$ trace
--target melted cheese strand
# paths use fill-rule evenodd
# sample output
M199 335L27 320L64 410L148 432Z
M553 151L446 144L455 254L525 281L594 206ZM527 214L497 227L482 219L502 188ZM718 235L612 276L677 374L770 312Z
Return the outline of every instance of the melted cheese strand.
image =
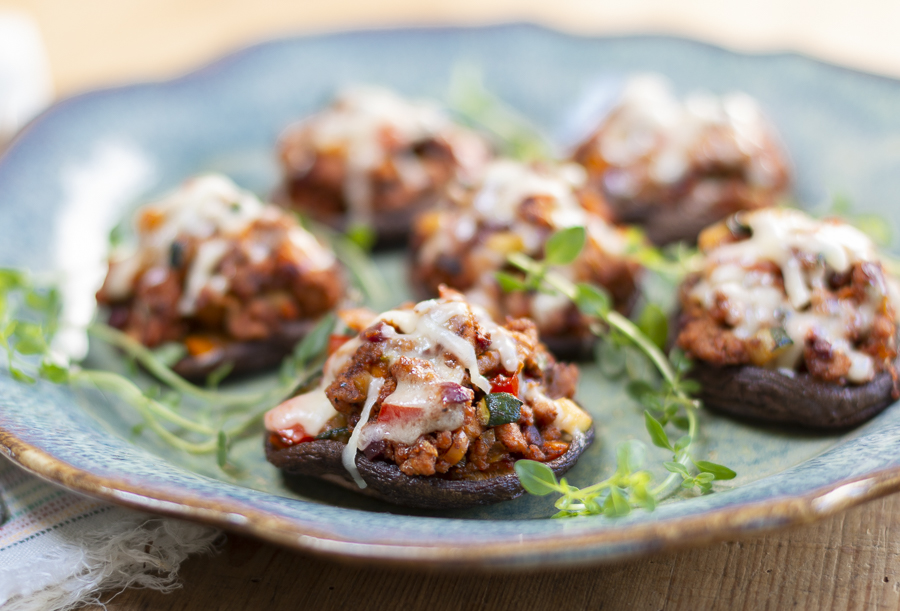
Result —
M867 292L867 299L855 308L825 306L813 306L815 292L826 289L826 269L847 274L855 264L876 261L875 247L865 234L843 222L816 220L799 211L787 209L768 209L742 214L739 218L752 232L749 238L719 246L707 253L707 266L704 276L690 292L707 310L716 306L725 308L728 323L737 338L748 340L762 330L782 326L793 343L774 364L780 367L795 368L810 334L828 342L832 349L847 356L852 364L846 379L859 383L871 380L876 373L872 356L855 349L851 329L866 334L872 327L876 312L885 297L891 298L892 292L880 283ZM784 292L775 284L772 274L753 267L766 262L775 263L782 273ZM811 269L806 259L819 261Z
M262 203L255 195L240 188L224 176L212 174L195 177L184 182L181 187L155 202L141 207L136 216L138 245L113 254L105 290L112 299L124 299L129 297L140 274L146 271L144 281L151 281L156 276L163 277L165 269L170 267L173 248L180 238L186 237L199 240L200 244L186 276L184 293L178 305L179 313L190 316L195 313L199 296L206 287L222 294L228 290L230 282L225 276L216 273L218 266L229 252L242 247L246 248L251 259L260 260L270 256L275 245L246 239L247 233L256 222L278 220L285 213L275 206ZM293 258L308 270L325 270L334 264L334 255L326 249L308 232L299 225L290 229L288 236L290 245L295 251Z
M364 426L368 421L371 411L379 396L380 391L384 383L384 378L372 378L369 384L366 401L363 408L358 422L348 442L342 452L342 461L344 466L350 474L358 486L362 489L366 488L367 484L361 476L355 462L360 435Z

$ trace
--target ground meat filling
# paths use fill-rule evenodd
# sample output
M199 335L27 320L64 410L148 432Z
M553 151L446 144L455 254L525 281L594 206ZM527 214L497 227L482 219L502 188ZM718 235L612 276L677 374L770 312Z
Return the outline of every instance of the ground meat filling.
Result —
M787 158L772 129L754 100L745 94L734 93L719 97L704 93L693 93L682 101L675 97L665 80L654 75L644 75L629 80L618 103L589 137L577 147L572 159L587 169L591 184L605 195L619 222L653 223L653 217L665 211L681 210L683 216L697 217L709 224L741 210L751 210L773 205L786 189L788 182ZM655 230L661 236L668 235L663 227Z
M478 479L511 472L515 460L526 458L543 462L554 460L567 452L572 432L564 433L556 425L559 414L558 399L571 399L575 393L578 376L577 367L556 362L539 340L533 321L508 319L502 327L489 322L466 305L446 320L442 327L472 349L480 378L491 392L507 392L522 399L517 421L490 426L483 416L485 389L473 382L468 361L453 352L461 350L454 340L443 340L454 345L452 351L440 341L431 343L424 355L421 337L411 333L398 318L388 313L359 334L359 345L324 390L325 396L352 432L358 426L373 378L383 380L362 433L364 439L370 426L382 431L360 448L369 459L395 463L404 474L412 476L437 476L452 479ZM403 401L389 402L400 395L409 396L411 387L413 397L436 396L440 410L430 412L433 422L453 422L452 428L422 425L427 431L409 439L405 420L412 412L421 413ZM464 303L458 294L445 290L437 304ZM515 371L507 370L511 358ZM400 310L402 316L412 310Z
M456 173L481 164L489 155L489 147L479 136L451 123L443 113L430 104L405 100L388 91L367 87L343 91L330 107L289 128L282 135L278 149L283 178L279 202L290 205L324 222L336 224L348 217L354 222L369 222L374 214L416 209L433 201L435 196Z
M209 219L203 219L202 230L174 226L153 232L154 227L142 228L141 221L162 213L152 206L139 213L138 232L141 248L124 256L113 256L108 277L97 295L98 303L111 307L109 323L150 347L169 341L184 341L191 355L198 356L213 350L224 342L265 340L278 334L292 322L315 319L334 308L343 293L342 275L332 254L327 251L290 216L273 207L259 205L259 210L235 231L212 230ZM208 197L216 197L220 188L230 196L238 191L229 183L221 184L218 176L209 184L206 176L190 189L203 191L199 200L205 207ZM157 234L171 235L171 241L160 250ZM212 258L208 255L210 243L217 248ZM128 278L121 272L132 267Z
M504 291L496 279L495 272L502 271L513 276L521 276L520 272L507 264L507 255L519 251L534 257L542 257L544 244L555 231L574 226L585 226L588 238L579 259L560 271L576 281L600 285L610 292L617 308L627 310L636 293L640 265L626 256L628 244L624 233L608 224L603 202L592 191L579 189L584 174L577 166L537 167L501 160L488 166L481 181L451 193L438 209L421 215L414 225L412 238L413 262L411 269L412 284L433 295L442 284L464 292L470 300L484 307L497 319L507 316L533 318L544 337L568 337L588 334L586 322L571 302L532 291Z
M824 381L839 384L858 384L868 382L877 374L886 371L896 378L894 363L897 357L897 328L896 287L867 249L840 254L840 241L824 245L844 262L843 269L835 269L820 255L798 247L798 240L783 246L783 253L774 256L780 263L765 259L765 242L759 259L738 261L726 253L741 253L742 243L752 239L746 227L724 224L710 228L701 237L700 244L708 258L703 271L690 276L680 289L681 316L677 344L696 359L717 365L752 365L793 369ZM845 237L847 244L866 245L857 231L837 222L822 222L798 216L803 213L772 210L758 213L776 218L752 220L763 234L769 221L784 226L795 224L811 244L826 232ZM781 241L790 242L792 238L781 236Z

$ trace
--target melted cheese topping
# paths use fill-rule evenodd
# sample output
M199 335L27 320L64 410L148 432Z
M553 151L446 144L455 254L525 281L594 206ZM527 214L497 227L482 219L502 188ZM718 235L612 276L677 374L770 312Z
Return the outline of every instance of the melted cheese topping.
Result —
M523 205L532 197L548 198L542 207L553 230L582 226L586 229L588 239L598 249L613 255L624 255L629 244L621 230L609 225L601 218L585 211L576 192L587 183L585 169L575 164L538 167L506 159L494 161L487 165L480 180L469 194L470 200L445 213L448 228L433 232L423 244L418 255L424 265L431 265L442 255L460 256L458 247L475 237L479 227L489 227L495 231L483 241L468 248L465 256L472 258L483 272L466 297L489 308L493 300L490 296L496 293L495 272L505 265L508 254L518 251L535 257L541 253L548 233L545 227L529 221L520 214ZM548 321L563 314L570 304L567 299L550 297L540 294L533 300L531 313L543 329Z
M691 168L692 161L701 151L702 140L713 130L728 136L717 140L717 149L712 154L729 162L737 162L746 157L749 164L747 179L752 186L771 187L779 181L777 172L755 154L765 145L770 129L756 101L744 93L733 93L719 97L703 92L691 93L682 103L674 95L665 79L657 75L640 75L629 80L618 104L610 113L597 144L599 153L611 165L625 168L637 164L645 164L649 179L662 184L674 184L683 179ZM607 185L614 195L627 198L636 196L640 186L635 176L619 173Z
M188 180L178 189L159 201L142 207L136 214L137 245L113 254L105 290L112 299L125 299L132 294L135 283L143 270L168 267L173 246L179 238L193 238L201 241L187 274L179 310L182 315L194 314L199 294L207 287L222 294L228 290L230 280L216 273L219 263L234 248L245 247L251 260L260 261L271 255L273 247L271 243L242 241L247 232L256 221L281 219L285 214L276 207L264 204L250 192L240 189L226 177L218 175L205 175ZM335 263L334 255L317 242L314 237L298 225L290 229L288 234L295 260L311 270L327 269Z
M359 446L359 440L364 427L358 425L352 433L349 440L342 452L342 463L359 487L363 489L368 486L361 476L355 463L356 453ZM360 423L364 423L368 421L371 411L379 396L380 391L384 384L384 378L373 378L370 382L367 391L367 399L361 412Z
M548 196L554 200L550 220L556 229L585 225L587 216L575 193L575 189L582 187L586 181L586 174L583 168L574 164L564 164L554 168L537 169L521 162L504 159L492 162L486 168L479 188L473 199L473 208L482 219L489 219L494 222L510 224L516 221L519 207L527 198L535 196Z
M317 151L330 152L340 151L347 164L343 188L350 215L358 221L366 221L371 214L372 191L370 173L381 166L390 158L404 185L414 190L429 188L431 179L426 168L415 154L396 155L397 143L402 147L441 136L451 145L457 162L464 168L481 164L488 151L479 137L455 126L437 104L431 102L406 100L391 91L377 87L363 86L349 89L340 93L330 107L301 124L299 128L308 130L313 146Z
M420 302L415 308L387 311L376 317L368 328L382 321L377 334L388 369L400 361L396 389L382 401L382 412L399 412L399 416L391 419L369 422L369 415L384 381L377 377L370 383L364 409L345 451L344 462L350 472L355 473L355 451L383 439L412 444L422 435L430 432L456 429L464 424L464 409L474 398L473 391L461 385L467 370L473 383L486 393L491 393L491 383L479 372L474 346L453 331L453 320L458 317L465 319L473 315L477 323L492 339L488 349L498 351L502 367L511 373L518 372L522 365L516 340L509 331L492 322L482 309L470 306L457 294L447 297ZM337 414L324 392L347 365L364 340L358 336L342 346L327 360L320 383L313 391L288 400L267 413L264 420L267 430L275 432L300 424L308 434L314 436L321 433L329 419Z
M272 432L287 430L297 425L301 425L308 435L315 436L321 433L329 420L338 414L324 392L331 384L339 373L348 363L361 344L360 338L356 337L346 342L326 360L323 370L323 376L316 388L311 391L289 399L266 413L264 420L265 428Z
M872 357L855 349L850 329L865 333L871 330L876 312L886 297L895 302L888 281L870 288L865 302L854 307L845 300L814 306L814 292L826 289L828 272L846 273L857 263L876 261L874 244L862 232L842 222L816 220L799 211L787 209L767 209L740 215L740 219L753 233L748 239L719 246L706 253L706 266L702 278L691 291L690 296L708 309L717 305L726 309L726 321L739 339L749 339L762 329L782 326L794 344L775 363L783 367L795 367L810 334L828 342L834 350L847 355L851 363L848 380L859 383L872 379L876 373ZM784 292L775 282L773 275L755 267L764 262L775 263L781 271L784 282ZM817 260L815 266L803 265L801 260Z

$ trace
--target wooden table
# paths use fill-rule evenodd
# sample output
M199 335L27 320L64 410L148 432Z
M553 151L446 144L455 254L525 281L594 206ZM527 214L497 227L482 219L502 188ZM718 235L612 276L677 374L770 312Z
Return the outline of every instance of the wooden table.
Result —
M179 611L305 610L378 611L396 609L443 611L467 611L472 609L529 611L591 609L685 610L714 609L741 611L772 609L880 609L900 609L900 494L872 502L815 525L776 534L598 568L509 575L474 573L442 574L348 566L287 551L242 537L230 536L221 554L212 558L193 557L186 562L182 573L184 589L168 595L139 590L127 590L108 605L110 611L164 610Z
M900 605L900 496L895 495L854 509L819 524L744 541L732 542L600 568L506 575L424 573L344 565L283 550L242 537L230 536L217 557L193 557L183 566L184 589L169 595L129 589L112 600L110 610L167 609L203 610L278 609L434 609L648 609L897 609ZM477 23L530 19L581 32L667 32L683 34L745 50L799 50L843 64L900 76L899 3L882 0L858 0L854 4L767 0L693 0L687 3L668 0L557 0L551 3L540 0L459 0L442 3L413 0L330 0L326 2L279 0L252 3L248 0L0 0L0 9L17 8L34 16L44 33L59 94L65 95L86 89L135 80L162 78L183 72L226 51L270 36L344 28L433 23Z

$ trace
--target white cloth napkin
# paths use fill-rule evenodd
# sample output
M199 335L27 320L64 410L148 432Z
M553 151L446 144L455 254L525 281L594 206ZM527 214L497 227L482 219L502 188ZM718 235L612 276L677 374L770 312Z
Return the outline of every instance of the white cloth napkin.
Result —
M64 490L27 473L0 457L0 607L5 611L59 611L101 599L132 585L166 591L179 587L177 573L180 564L189 554L211 550L221 533L213 528L153 516L117 507ZM52 88L48 64L38 30L33 21L21 14L0 11L0 151L6 140L52 100Z
M0 458L0 498L4 505L3 523L0 527L0 607L6 611L57 611L100 600L130 586L149 588L166 592L178 588L177 572L182 561L190 554L211 551L221 532L210 527L162 518L110 505L59 488L27 473L5 459Z

